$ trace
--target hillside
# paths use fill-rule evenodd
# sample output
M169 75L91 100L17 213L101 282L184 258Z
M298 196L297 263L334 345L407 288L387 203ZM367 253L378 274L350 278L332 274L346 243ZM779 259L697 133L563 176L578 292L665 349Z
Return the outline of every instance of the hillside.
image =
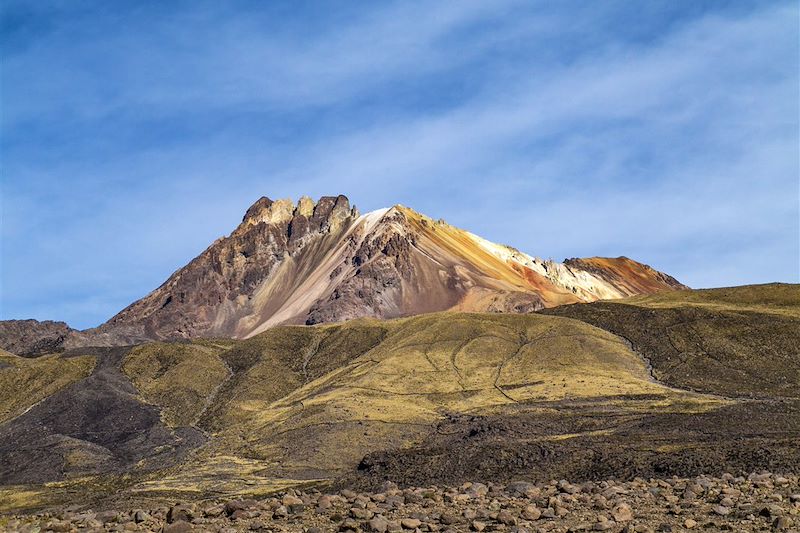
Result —
M597 302L586 305L571 305L542 311L546 314L578 319L625 338L650 361L658 379L673 386L718 394L740 397L777 397L800 398L800 286L787 284L770 284L705 290L679 291L636 297L610 302Z
M314 485L375 488L388 478L404 485L446 484L478 479L497 481L567 479L575 480L748 472L764 468L791 474L800 462L800 383L794 375L798 360L797 286L743 288L744 293L765 295L747 302L728 302L710 318L700 314L702 338L714 358L725 357L731 373L722 372L712 358L694 357L688 374L674 371L673 359L654 340L662 335L655 326L669 328L674 314L708 312L708 302L721 305L722 297L688 292L627 301L566 306L534 314L437 313L392 320L360 319L333 325L275 327L245 340L209 339L175 343L155 342L133 347L76 349L34 360L4 355L0 379L15 385L20 369L39 364L37 374L60 377L46 387L19 385L5 394L15 402L0 426L0 484L0 508L38 508L76 498L86 505L265 495L285 487ZM752 364L755 346L736 332L742 327L777 340L758 354L763 376ZM652 331L652 339L626 334L633 346L615 330L650 316L641 331ZM586 322L596 316L622 316L606 329ZM740 305L774 307L776 312L731 310ZM582 312L580 319L555 315ZM785 379L774 381L782 367Z

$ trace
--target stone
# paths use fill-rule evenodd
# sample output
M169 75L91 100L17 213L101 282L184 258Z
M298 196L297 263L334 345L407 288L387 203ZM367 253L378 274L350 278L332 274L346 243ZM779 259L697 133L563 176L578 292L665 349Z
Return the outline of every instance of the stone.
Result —
M692 529L696 527L697 523L694 519L688 518L684 521L684 526L688 529Z
M473 520L471 524L471 528L472 530L480 532L485 530L486 528L486 523L482 522L483 521Z
M119 516L119 513L115 511L102 511L104 512L99 512L95 515L95 519L104 524L112 522L116 522Z
M250 518L250 514L249 512L245 510L240 509L235 511L230 515L230 519L235 521L244 520Z
M143 510L137 510L134 514L134 520L136 523L140 523L150 521L152 518L149 514Z
M391 532L395 532L402 531L402 527L399 521L395 520L390 520L388 523L387 527L387 531Z
M419 519L411 518L407 518L400 521L401 525L404 529L415 529L419 527L422 523Z
M178 522L179 521L190 522L194 516L192 511L189 507L185 506L172 506L167 513L166 519L168 523Z
M233 500L225 503L224 509L226 514L231 515L238 510L243 510L247 508L243 501L239 500Z
M524 519L528 520L538 520L542 516L542 512L534 505L527 505L523 510L521 514Z
M47 524L46 529L50 530L56 533L64 533L69 532L72 528L71 522L66 521L60 521L56 520L51 522Z
M346 518L342 523L339 528L340 531L345 531L349 530L356 531L359 529L359 523L355 519L351 518Z
M175 522L167 525L163 529L163 533L187 533L192 531L192 526L187 521L179 520Z
M714 513L721 516L727 516L731 512L730 508L721 505L717 505L712 508L713 513Z
M223 514L225 510L224 506L220 505L215 505L205 509L204 512L205 516L212 518L218 517Z
M532 483L524 481L517 481L507 484L506 490L511 494L526 495L535 488L535 485Z
M497 514L496 520L503 524L510 526L512 525L516 525L517 519L507 510L502 510Z
M612 509L611 514L613 518L616 522L625 522L633 520L633 513L631 508L627 503L623 503L618 505Z
M375 513L367 509L363 508L354 507L350 509L350 513L352 517L357 519L364 520L368 520L372 518Z
M381 515L377 515L371 519L368 523L369 531L380 533L384 533L388 530L389 522L386 518Z

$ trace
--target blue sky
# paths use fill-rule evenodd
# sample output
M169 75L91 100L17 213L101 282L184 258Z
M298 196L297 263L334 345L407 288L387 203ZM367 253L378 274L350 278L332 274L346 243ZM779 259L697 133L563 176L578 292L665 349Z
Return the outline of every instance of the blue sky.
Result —
M62 319L79 328L95 326L158 285L218 237L229 233L255 199L346 193L362 212L398 203L541 257L628 256L655 266L695 288L776 281L800 282L798 11L797 2L662 1L255 2L81 2L5 0L2 10L2 110L0 137L2 181L1 318Z

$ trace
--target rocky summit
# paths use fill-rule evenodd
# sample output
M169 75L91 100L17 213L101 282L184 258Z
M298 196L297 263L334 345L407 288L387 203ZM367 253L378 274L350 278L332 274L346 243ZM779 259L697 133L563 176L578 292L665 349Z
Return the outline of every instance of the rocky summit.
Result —
M129 305L100 327L82 332L30 324L0 325L0 346L19 354L41 353L41 346L64 347L99 345L123 345L146 341L218 337L249 338L277 325L330 323L362 317L395 318L445 310L524 313L564 304L618 298L686 287L673 278L626 257L573 259L560 263L533 257L511 247L497 244L400 205L360 215L345 196L322 197L316 203L306 196L297 201L261 198L248 209L241 223L228 237L220 238L146 297Z

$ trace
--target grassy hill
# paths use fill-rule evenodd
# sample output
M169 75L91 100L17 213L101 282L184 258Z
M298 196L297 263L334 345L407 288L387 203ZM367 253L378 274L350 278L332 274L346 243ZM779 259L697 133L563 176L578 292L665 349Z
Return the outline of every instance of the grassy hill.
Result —
M692 291L677 291L583 305L570 305L542 311L547 315L574 318L599 327L627 339L652 364L655 376L663 382L677 387L736 397L769 398L781 397L800 398L800 285L769 284L750 286Z
M112 497L125 500L168 500L265 494L288 486L316 484L367 487L388 479L413 484L482 480L623 477L762 469L795 470L800 462L800 386L797 378L799 317L796 286L769 286L713 291L683 291L624 301L567 306L532 315L438 313L388 321L362 319L336 325L276 327L248 340L209 339L178 343L152 343L134 347L82 349L31 360L0 354L0 406L0 453L6 459L0 473L0 509L40 507L69 500L99 506Z

